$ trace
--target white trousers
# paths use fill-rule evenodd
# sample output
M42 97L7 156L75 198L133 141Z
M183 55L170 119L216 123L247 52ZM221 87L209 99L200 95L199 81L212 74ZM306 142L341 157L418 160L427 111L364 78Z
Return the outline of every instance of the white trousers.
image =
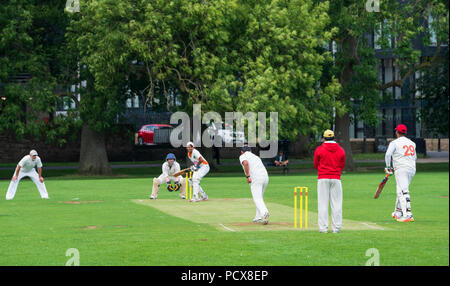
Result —
M250 187L254 203L255 203L256 208L256 212L255 219L262 219L264 214L269 211L268 210L263 199L264 193L269 181L268 177L260 179L258 178L256 179L251 181Z
M198 197L199 191L202 197L206 197L207 196L206 194L201 187L200 184L201 179L208 173L210 169L209 165L203 164L201 164L201 166L198 170L193 173L192 178L193 194L193 198L198 199Z
M402 168L404 169L398 169L394 171L396 182L396 191L397 195L396 204L396 211L401 211L403 215L411 215L411 206L410 201L409 186L415 174L415 169Z
M27 176L31 178L31 179L37 187L40 194L41 198L46 199L48 198L48 194L45 185L45 183L41 183L39 179L39 176L35 169L32 169L32 170L28 172L24 172L21 170L19 171L18 178L16 181L11 181L8 190L6 194L6 200L12 200L14 197L18 187L19 183L22 178Z
M317 192L318 196L318 219L319 231L326 232L328 229L328 212L329 204L331 207L332 231L339 231L342 226L342 208L343 194L341 181L337 179L319 179L318 182Z
M170 181L174 182L178 181L179 183L183 183L183 177L181 176L175 177L173 176L167 176L163 174L161 174L157 179L160 185L161 184L166 183L166 178L168 177L169 179L169 183Z

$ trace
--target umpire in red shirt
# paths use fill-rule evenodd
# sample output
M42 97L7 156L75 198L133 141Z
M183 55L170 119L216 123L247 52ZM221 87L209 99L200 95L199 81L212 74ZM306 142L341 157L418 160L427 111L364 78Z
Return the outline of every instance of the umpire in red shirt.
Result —
M323 135L323 144L316 148L314 156L314 166L318 171L318 185L317 189L318 205L318 218L319 232L327 233L328 229L328 206L331 205L332 231L334 233L339 233L342 226L342 202L343 196L341 180L340 179L341 173L345 166L345 153L342 147L334 141L334 132L331 130L326 130Z

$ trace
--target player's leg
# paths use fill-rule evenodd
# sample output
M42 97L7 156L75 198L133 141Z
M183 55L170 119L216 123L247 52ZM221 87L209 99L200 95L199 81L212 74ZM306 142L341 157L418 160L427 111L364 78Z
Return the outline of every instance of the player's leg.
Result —
M343 194L341 180L336 179L332 179L334 180L331 180L330 195L331 218L332 220L332 229L333 233L338 233L340 230L342 226L342 210Z
M324 233L327 232L328 228L328 211L330 191L330 180L328 179L319 179L318 182L317 188L318 210L318 221L319 231Z
M12 200L14 197L18 187L20 181L25 175L25 173L20 171L18 175L18 179L15 181L10 181L10 182L6 195L6 200Z
M162 174L157 178L153 178L152 195L151 193L150 199L157 199L158 194L159 190L160 184L162 184L164 180L164 175Z
M264 202L263 197L264 181L253 181L250 185L253 200L255 204L257 211L257 215L262 219L263 223L266 215L268 220L268 210ZM267 220L266 223L267 225Z
M394 219L398 219L399 218L403 215L398 194L396 196L396 201L394 211L392 214L392 216Z
M209 165L203 165L205 166L201 166L199 170L195 171L192 177L193 193L193 197L191 201L194 202L200 200L199 193L202 195L202 200L208 199L208 197L204 191L200 187L200 182L203 177L208 173L210 169Z
M410 198L409 185L410 185L415 174L415 171L411 170L407 172L407 176L408 180L407 185L407 191L405 196L406 202L406 215L414 220L413 217L411 210L411 202Z
M396 187L397 195L399 196L399 200L400 206L402 210L403 216L396 220L402 222L406 221L410 221L407 214L408 204L410 207L410 201L409 192L408 188L410 179L409 178L409 174L408 170L402 169L398 169L400 170L396 170L395 174L396 182L397 186Z
M186 181L182 176L178 176L180 177L177 177L177 179L180 184L180 190L179 197L183 199L185 198L186 186Z
M34 183L38 189L39 192L42 199L49 199L45 184L44 182L40 182L38 173L37 173L35 169L33 169L29 172L29 176Z

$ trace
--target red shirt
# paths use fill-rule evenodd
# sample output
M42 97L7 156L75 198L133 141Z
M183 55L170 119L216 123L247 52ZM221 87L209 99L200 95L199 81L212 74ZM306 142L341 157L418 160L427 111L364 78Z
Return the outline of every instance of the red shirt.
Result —
M334 142L333 143L324 143L316 148L314 156L314 166L318 171L318 179L340 179L341 173L345 166L345 153L343 148L339 144Z

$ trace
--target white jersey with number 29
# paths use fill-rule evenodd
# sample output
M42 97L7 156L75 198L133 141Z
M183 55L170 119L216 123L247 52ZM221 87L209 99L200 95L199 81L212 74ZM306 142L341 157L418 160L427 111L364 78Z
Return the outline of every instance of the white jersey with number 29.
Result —
M396 170L406 168L416 170L416 162L417 158L416 151L416 145L413 141L403 136L394 140L390 143L385 156L386 166L391 166L391 157L392 159L392 167Z

